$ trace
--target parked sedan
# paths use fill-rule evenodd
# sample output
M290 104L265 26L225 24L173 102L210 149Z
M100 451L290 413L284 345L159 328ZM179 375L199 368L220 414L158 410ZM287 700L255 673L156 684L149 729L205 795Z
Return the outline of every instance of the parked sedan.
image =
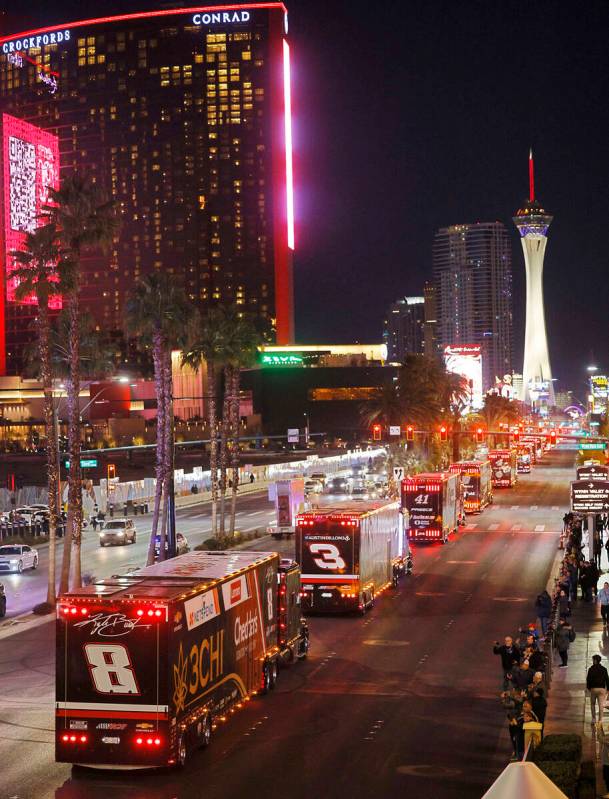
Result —
M4 545L0 547L0 571L21 573L27 568L36 569L38 566L38 554L36 550L27 545Z
M176 555L181 555L186 553L190 551L189 545L187 539L183 534L178 532L176 536ZM160 535L157 535L155 539L155 554L157 558L160 553ZM167 551L167 541L165 544L165 548Z
M124 545L128 543L136 543L136 537L137 533L135 524L132 520L125 518L111 519L106 523L99 534L100 547L104 547L108 545Z

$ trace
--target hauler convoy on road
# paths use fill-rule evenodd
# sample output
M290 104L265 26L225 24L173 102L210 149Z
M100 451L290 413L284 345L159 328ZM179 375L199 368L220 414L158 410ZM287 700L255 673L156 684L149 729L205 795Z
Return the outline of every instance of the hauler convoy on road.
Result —
M347 502L333 507L323 507L298 515L296 531L296 559L301 568L303 611L332 612L365 611L373 605L376 596L409 570L410 556L399 503L382 501Z
M56 761L100 767L151 767L182 765L196 748L208 746L214 727L256 694L274 688L280 663L305 657L308 650L308 628L301 615L299 567L292 561L280 561L278 553L234 551L224 552L196 551L145 568L136 574L104 580L60 597L57 614Z

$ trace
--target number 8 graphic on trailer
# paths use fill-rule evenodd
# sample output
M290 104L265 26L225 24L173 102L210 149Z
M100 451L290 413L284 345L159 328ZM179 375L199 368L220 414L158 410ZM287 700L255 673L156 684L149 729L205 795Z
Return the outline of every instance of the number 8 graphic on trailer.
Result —
M85 654L94 686L97 692L104 694L140 694L139 689L127 647L123 644L97 643L89 643L84 646Z

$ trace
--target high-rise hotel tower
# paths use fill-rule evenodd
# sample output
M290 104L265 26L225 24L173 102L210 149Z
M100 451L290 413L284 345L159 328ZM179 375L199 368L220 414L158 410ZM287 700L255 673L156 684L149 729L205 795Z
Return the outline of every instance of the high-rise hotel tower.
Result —
M4 314L0 316L0 345L7 354L6 369L10 374L20 370L22 344L32 335L34 307L16 303L11 292L12 242L36 223L34 194L46 191L36 148L57 141L61 175L74 169L88 172L118 204L122 227L111 251L86 260L82 301L100 329L109 333L122 329L125 297L138 278L158 270L173 274L197 304L232 303L269 320L275 327L277 343L288 344L293 340L292 253L294 246L294 217L292 185L290 66L286 8L280 2L159 10L77 21L0 37L0 121L3 129L1 165L0 284ZM26 136L19 138L19 122L25 123Z

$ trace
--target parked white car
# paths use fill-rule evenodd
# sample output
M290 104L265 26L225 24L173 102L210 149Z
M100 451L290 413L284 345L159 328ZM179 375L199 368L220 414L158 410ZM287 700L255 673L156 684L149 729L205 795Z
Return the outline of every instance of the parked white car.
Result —
M36 569L38 566L38 551L27 545L2 545L0 548L0 571L21 573L26 569Z

